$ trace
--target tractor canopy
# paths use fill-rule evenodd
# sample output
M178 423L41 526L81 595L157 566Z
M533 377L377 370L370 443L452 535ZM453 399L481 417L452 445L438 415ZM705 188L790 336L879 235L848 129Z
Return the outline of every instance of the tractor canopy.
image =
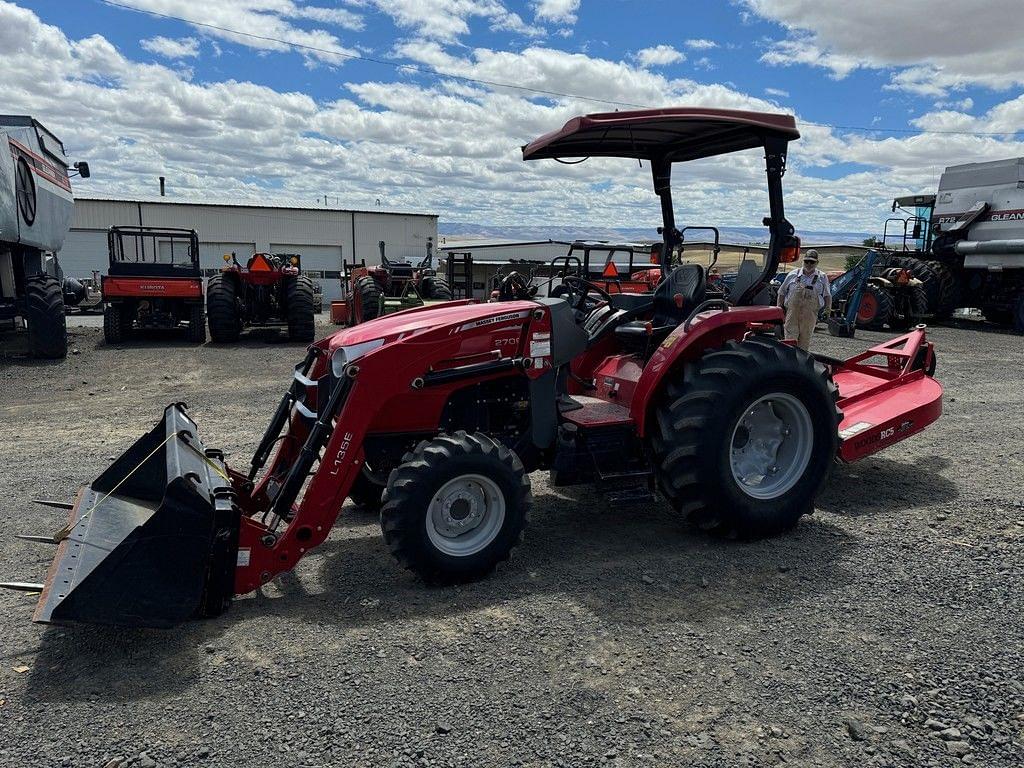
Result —
M543 135L522 148L524 160L571 157L605 156L653 160L663 159L669 162L686 161L763 146L770 137L788 142L799 138L794 118L790 115L704 108L686 107L584 115L571 119L559 130Z

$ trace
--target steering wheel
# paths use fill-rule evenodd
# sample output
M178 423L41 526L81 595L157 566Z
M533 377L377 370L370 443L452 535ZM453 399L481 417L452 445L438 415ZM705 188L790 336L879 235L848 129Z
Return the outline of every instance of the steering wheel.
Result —
M528 284L526 279L521 274L516 271L512 271L502 279L499 288L498 297L499 301L508 301L526 299L531 297L536 291Z
M588 296L595 294L604 301L610 303L612 299L609 293L599 286L584 278L570 275L563 278L562 284L567 290L562 293L573 308L578 313L587 314L596 307L597 302L591 301L588 307Z

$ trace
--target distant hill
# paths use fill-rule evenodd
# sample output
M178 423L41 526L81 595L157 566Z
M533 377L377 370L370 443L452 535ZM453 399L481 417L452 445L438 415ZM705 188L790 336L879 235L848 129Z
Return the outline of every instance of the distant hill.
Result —
M658 239L655 228L621 228L542 226L506 226L440 221L438 225L439 236L452 238L571 241L577 239L636 241ZM814 231L800 230L799 234L805 244L860 244L872 233L862 232ZM720 233L722 242L741 244L764 243L767 237L767 230L762 227L722 227ZM711 232L693 232L693 240L707 240L711 238Z

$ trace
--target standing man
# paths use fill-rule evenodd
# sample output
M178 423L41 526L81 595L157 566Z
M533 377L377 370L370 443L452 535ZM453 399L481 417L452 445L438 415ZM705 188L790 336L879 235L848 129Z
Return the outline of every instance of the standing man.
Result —
M820 312L823 308L827 317L831 308L831 296L829 282L824 273L817 269L818 255L817 250L811 249L805 253L802 270L793 270L788 274L779 290L777 304L785 309L785 320L784 329L786 338L796 338L800 349L809 350L814 329Z

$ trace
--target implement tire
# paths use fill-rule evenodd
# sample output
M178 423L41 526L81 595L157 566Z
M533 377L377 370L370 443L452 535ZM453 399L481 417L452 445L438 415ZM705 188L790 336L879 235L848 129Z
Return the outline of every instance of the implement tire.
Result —
M427 299L449 301L453 299L453 293L451 288L448 283L446 278L438 276L431 276L423 278L421 285L422 298Z
M60 281L46 273L27 277L25 281L25 317L28 333L28 351L31 356L44 359L64 359L67 354L67 333L63 291Z
M814 500L825 481L838 449L838 391L825 366L803 351L769 338L760 337L731 342L667 374L665 387L655 407L650 442L659 487L666 499L693 524L704 530L729 537L752 538L774 535L792 528L802 515L812 513Z
M242 328L242 324L237 303L237 285L234 280L225 278L222 273L209 278L206 293L206 310L211 340L216 343L233 343L238 340Z
M358 313L353 312L353 325L377 318L380 313L380 301L382 293L381 289L373 277L366 275L356 279L353 288L357 301L356 303L359 309Z
M289 339L292 341L308 343L313 341L315 336L315 321L314 290L312 281L307 275L299 275L289 279L285 286L286 309Z
M459 431L419 443L390 474L381 512L381 523L385 540L398 562L430 583L457 583L475 580L487 575L500 563L508 559L513 548L519 544L528 521L530 502L530 483L520 459L505 446L482 434Z

